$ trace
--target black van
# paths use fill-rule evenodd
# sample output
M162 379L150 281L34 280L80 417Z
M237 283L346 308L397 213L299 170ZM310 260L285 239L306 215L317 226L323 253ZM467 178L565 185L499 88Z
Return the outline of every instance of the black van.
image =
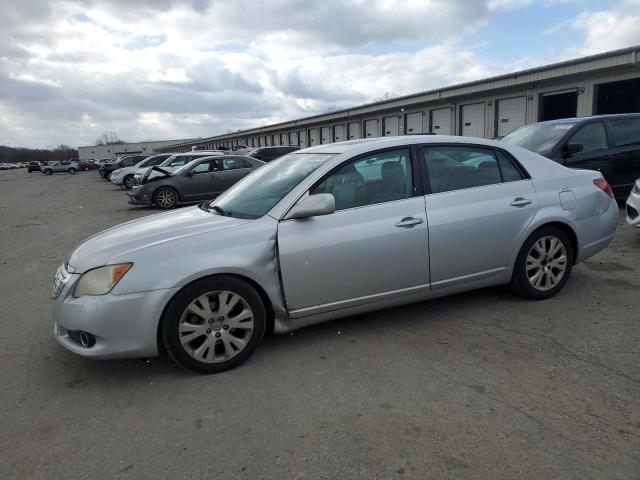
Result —
M248 154L249 157L261 160L267 162L294 151L299 150L299 147L291 146L272 146L270 147L263 147L257 148Z
M599 170L612 187L616 199L626 199L636 179L640 177L640 114L616 114L579 118L562 119L537 123L524 126L508 134L501 141L528 149L554 160L570 168Z

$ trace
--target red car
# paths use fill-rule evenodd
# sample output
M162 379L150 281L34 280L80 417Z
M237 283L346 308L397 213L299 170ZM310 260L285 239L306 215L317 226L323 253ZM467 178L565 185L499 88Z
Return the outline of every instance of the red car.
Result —
M77 162L79 169L84 171L96 169L97 167L95 163L88 161L77 161Z
M28 173L30 173L34 171L41 171L41 167L39 162L35 161L30 161L32 162L29 162L27 167L28 169Z

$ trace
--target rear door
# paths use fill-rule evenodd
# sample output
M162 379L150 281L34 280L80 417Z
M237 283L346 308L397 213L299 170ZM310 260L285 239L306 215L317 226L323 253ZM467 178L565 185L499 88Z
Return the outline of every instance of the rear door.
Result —
M640 178L640 117L634 116L627 117L613 118L607 121L609 126L611 150L612 173L611 178L612 187L616 196L621 197L629 196L629 192L637 178Z
M215 160L206 160L196 164L191 170L191 175L184 175L180 178L181 190L181 198L187 201L196 201L211 198L211 194L216 191L215 179L212 173L215 169Z
M371 153L345 162L313 189L309 193L331 193L336 198L336 213L300 220L287 220L279 222L278 233L279 260L287 307L294 318L405 296L426 294L428 290L428 245L424 201L424 197L414 192L412 166L408 148Z
M501 151L481 146L439 145L420 148L420 160L427 188L426 205L429 226L430 280L432 290L491 277L504 272L519 240L537 212L538 200L533 186L522 167L509 156Z

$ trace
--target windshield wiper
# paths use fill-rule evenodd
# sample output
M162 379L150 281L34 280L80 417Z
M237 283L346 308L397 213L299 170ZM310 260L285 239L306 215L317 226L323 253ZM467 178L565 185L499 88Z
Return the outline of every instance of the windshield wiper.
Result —
M223 208L216 205L209 205L209 209L213 210L224 216L232 216L231 212L229 212L223 209Z

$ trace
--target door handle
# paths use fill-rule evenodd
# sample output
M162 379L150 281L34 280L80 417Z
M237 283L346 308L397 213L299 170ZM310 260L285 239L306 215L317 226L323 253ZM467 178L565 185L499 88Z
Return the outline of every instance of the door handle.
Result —
M405 217L400 221L395 224L396 227L400 227L405 228L414 226L423 222L422 218L409 217Z
M513 200L510 205L516 207L520 208L530 204L532 203L532 200L521 197L519 197Z

